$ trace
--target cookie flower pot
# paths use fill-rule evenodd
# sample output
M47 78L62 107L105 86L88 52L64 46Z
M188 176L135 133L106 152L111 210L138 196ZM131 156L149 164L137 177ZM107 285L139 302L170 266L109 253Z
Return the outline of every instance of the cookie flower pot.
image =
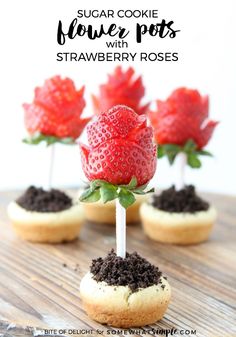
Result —
M45 190L31 186L19 197L8 205L8 215L11 221L16 234L21 238L31 242L52 243L57 243L74 240L79 235L84 219L84 215L81 206L65 193L56 189Z
M25 116L25 125L29 135L24 141L26 144L36 145L42 142L49 146L51 150L48 184L47 190L33 186L29 187L17 200L11 202L8 207L8 214L11 221L16 232L21 238L34 242L45 242L56 243L66 241L71 241L77 237L84 219L84 215L83 210L79 203L71 198L63 192L52 188L52 183L55 149L55 143L70 145L76 144L76 140L80 135L90 118L81 119L81 115L85 105L85 101L83 97L84 87L77 91L72 80L68 78L62 79L59 75L46 80L43 86L35 88L34 99L32 103L23 105Z
M201 96L198 91L185 88L179 88L173 92L166 101L157 101L157 111L150 111L149 117L154 130L154 135L155 139L158 144L158 158L167 157L171 166L175 161L178 171L178 178L175 185L157 195L153 195L147 202L143 204L140 210L144 231L151 239L165 243L180 244L186 245L199 243L207 240L210 234L217 215L216 209L211 205L196 194L195 187L191 185L185 185L185 177L184 175L186 166L196 169L201 167L200 156L212 156L209 152L204 149L211 137L217 122L208 119L208 113L209 105L208 96Z
M171 290L168 282L159 269L137 253L126 253L126 211L135 201L135 195L143 195L153 190L146 190L149 180L153 177L156 167L156 147L152 142L153 137L152 128L147 126L145 116L139 116L131 109L125 106L116 106L106 112L99 114L96 120L88 126L88 146L81 144L82 167L90 183L89 188L81 195L80 200L87 203L96 202L101 199L104 203L114 199L116 203L116 253L114 249L105 256L92 260L88 273L81 279L80 292L84 307L88 315L98 322L121 328L138 327L153 323L161 319L166 312L171 295ZM99 127L103 124L103 129Z

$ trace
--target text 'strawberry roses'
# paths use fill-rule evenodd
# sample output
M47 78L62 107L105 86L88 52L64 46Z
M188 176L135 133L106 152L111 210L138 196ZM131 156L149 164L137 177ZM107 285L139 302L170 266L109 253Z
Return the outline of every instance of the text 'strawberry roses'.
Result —
M88 125L87 129L89 146L81 145L82 164L85 174L90 181L100 179L112 184L120 185L129 183L134 176L137 180L137 187L146 184L154 175L156 167L156 146L152 143L153 133L152 128L147 126L146 119L144 115L139 116L131 109L125 106L118 105L107 111L98 115L95 121Z
M124 105L128 106L134 110L138 114L142 114L146 113L149 104L143 105L140 104L145 92L145 89L143 85L141 76L135 78L135 73L134 69L130 67L127 71L123 71L121 67L119 66L115 68L114 74L108 75L108 81L106 84L100 85L99 96L92 96L94 105L95 112L98 113L106 111L116 105Z
M182 146L190 139L197 145L197 149L202 149L208 142L211 137L215 127L218 122L210 120L208 118L209 101L208 96L201 96L198 91L185 88L179 88L174 91L167 99L166 101L157 100L157 111L151 111L149 115L154 131L155 138L158 144L174 144Z
M62 79L59 75L46 80L43 86L35 88L35 93L33 103L23 105L25 113L25 126L30 135L33 135L39 133L44 136L52 136L60 138L70 137L70 138L75 139L79 137L85 126L90 119L91 118L86 118L82 119L81 116L83 110L85 106L85 101L83 97L84 87L77 91L72 80L68 78Z

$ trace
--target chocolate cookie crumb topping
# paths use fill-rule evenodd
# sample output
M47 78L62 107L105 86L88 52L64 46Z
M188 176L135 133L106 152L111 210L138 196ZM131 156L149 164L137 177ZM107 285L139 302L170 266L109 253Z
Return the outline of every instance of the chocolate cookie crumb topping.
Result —
M203 211L208 210L209 204L196 195L195 188L193 185L189 185L178 191L176 191L175 186L170 187L169 189L165 190L159 195L152 195L151 200L150 198L149 204L156 208L165 211L170 212L185 213L183 212L193 213L199 211Z
M96 259L92 260L92 264L90 267L90 271L93 275L93 279L99 282L105 281L108 285L117 286L129 286L132 292L138 291L139 288L146 288L155 284L156 286L159 282L160 278L162 274L159 269L140 256L137 252L131 253L126 253L126 258L122 258L117 256L113 249L112 249L104 259L100 257Z
M33 187L35 186L30 186L25 192L25 193L16 200L16 203L25 209L30 211L43 212L57 212L62 211L68 209L72 206L72 199L61 191L54 189L49 190L51 191L46 191L41 188Z

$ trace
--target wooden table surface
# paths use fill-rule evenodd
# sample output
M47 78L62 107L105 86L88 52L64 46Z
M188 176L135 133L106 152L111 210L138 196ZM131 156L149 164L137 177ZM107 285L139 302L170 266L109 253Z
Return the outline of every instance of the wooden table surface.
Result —
M6 205L20 193L3 191L0 195L0 336L24 336L41 335L39 329L57 329L56 333L62 334L65 328L67 334L72 334L71 330L92 329L93 336L100 334L106 335L112 330L89 319L82 308L79 291L80 280L87 271L92 258L103 255L115 245L114 233L116 229L112 226L88 223L83 228L80 239L72 243L56 245L33 244L25 242L17 238L12 230L6 214ZM227 196L213 195L204 196L218 208L219 216L209 241L200 245L186 247L166 245L153 242L143 235L141 225L130 225L127 230L129 251L136 250L142 255L158 266L168 278L172 288L173 295L168 311L162 321L150 327L145 327L146 331L151 335L150 329L179 329L173 336L180 336L180 330L188 330L182 336L217 337L236 336L236 198ZM115 330L118 336L125 335L126 331L119 331ZM80 335L83 331L73 331L73 336ZM139 334L133 332L132 336Z

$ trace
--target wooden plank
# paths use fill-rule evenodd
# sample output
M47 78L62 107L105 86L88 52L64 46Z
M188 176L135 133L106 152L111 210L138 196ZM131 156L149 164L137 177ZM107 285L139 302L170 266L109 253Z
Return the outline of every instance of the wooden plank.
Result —
M101 325L89 319L82 307L79 292L79 284L82 277L87 271L92 258L103 255L115 245L114 227L107 225L87 223L83 228L80 239L71 243L55 245L32 244L18 239L13 232L6 215L6 204L16 196L16 192L0 193L0 333L14 336L23 335L28 336L32 335L32 328L71 329L98 329L103 330L104 336L109 328ZM219 210L219 217L213 233L209 241L200 245L188 247L173 246L156 243L144 236L140 225L132 225L127 228L128 236L128 251L136 250L159 267L167 275L173 291L172 301L165 317L162 321L144 329L171 329L169 328L196 330L195 336L205 337L212 336L236 336L235 322L236 318L236 265L235 261L236 251L236 198L232 197L216 195L207 195L208 200L212 201ZM7 330L10 323L11 330Z

